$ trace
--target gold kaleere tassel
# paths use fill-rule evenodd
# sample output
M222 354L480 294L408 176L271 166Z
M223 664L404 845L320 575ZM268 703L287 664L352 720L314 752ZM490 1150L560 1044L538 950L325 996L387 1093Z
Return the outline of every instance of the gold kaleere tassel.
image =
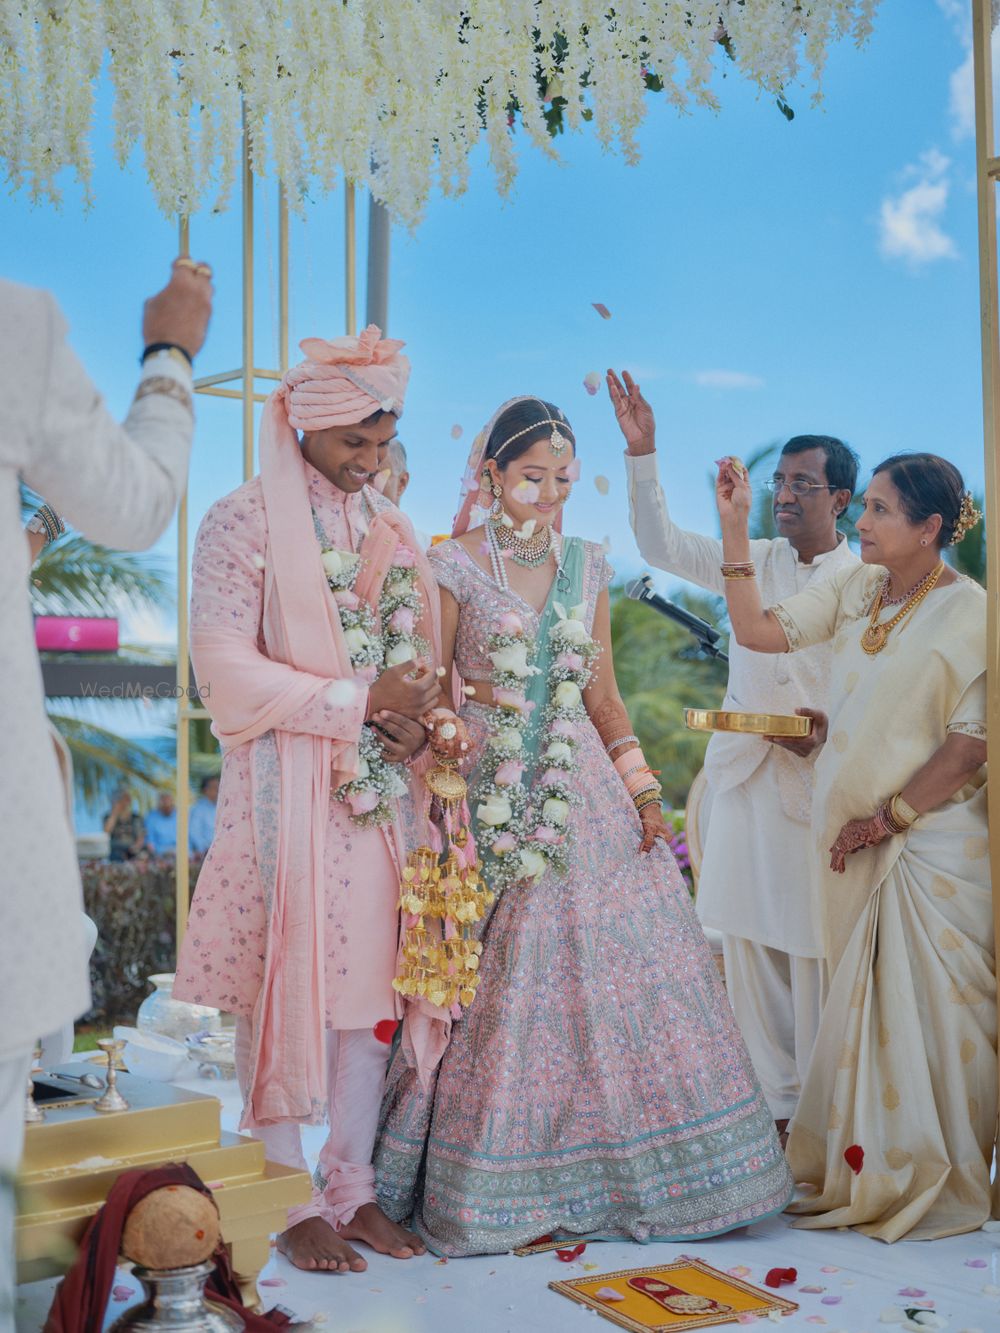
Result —
M495 897L480 875L481 864L468 865L459 852L469 845L470 832L462 819L467 787L457 768L469 746L465 724L454 715L440 710L424 719L438 765L424 777L428 789L438 801L447 838L445 851L439 854L425 844L410 852L401 877L399 907L405 918L399 975L392 984L403 996L426 998L431 1004L444 1009L470 1005L475 997L482 944L473 937L472 928L484 918Z

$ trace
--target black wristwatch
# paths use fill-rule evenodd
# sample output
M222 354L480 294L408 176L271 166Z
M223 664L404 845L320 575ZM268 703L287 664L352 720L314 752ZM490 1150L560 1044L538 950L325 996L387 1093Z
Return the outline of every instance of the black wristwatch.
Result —
M140 358L140 365L143 365L150 356L159 352L166 352L180 360L182 357L188 368L193 368L193 359L186 349L177 344L168 342L157 342L146 345Z

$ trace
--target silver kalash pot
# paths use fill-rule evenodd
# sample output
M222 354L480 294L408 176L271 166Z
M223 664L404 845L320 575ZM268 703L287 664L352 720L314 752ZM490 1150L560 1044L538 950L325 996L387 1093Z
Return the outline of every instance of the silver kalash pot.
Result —
M218 1307L210 1307L205 1300L204 1287L214 1268L212 1262L171 1270L151 1270L137 1265L131 1270L142 1284L147 1298L144 1303L129 1310L112 1325L108 1333L163 1333L164 1329L176 1333L243 1333L244 1323L237 1313Z

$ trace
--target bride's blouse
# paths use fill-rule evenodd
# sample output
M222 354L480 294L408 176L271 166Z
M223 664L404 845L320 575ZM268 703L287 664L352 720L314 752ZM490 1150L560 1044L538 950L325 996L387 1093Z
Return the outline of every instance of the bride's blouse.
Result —
M499 617L511 609L520 616L529 635L536 636L541 617L535 609L515 592L500 588L491 575L482 569L458 541L450 540L432 548L429 557L438 584L450 592L462 609L458 622L454 658L459 675L466 681L488 681L493 667L486 652L487 640L496 631ZM586 554L584 580L585 624L591 630L598 595L613 579L614 571L605 558L602 546L585 541Z

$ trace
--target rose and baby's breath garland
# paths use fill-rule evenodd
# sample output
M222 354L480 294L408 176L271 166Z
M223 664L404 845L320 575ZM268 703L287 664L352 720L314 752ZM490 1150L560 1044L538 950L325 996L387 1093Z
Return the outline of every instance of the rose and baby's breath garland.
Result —
M321 557L326 579L335 599L353 672L371 684L385 667L401 664L427 654L427 644L414 633L422 608L417 584L414 554L407 547L398 546L379 597L377 612L354 591L362 560L358 554L324 546ZM403 766L388 762L376 733L367 725L360 729L358 775L338 789L338 795L348 805L352 821L363 827L383 827L393 819L393 803L408 791Z
M490 678L494 698L489 735L473 797L480 847L490 855L484 874L496 895L524 879L540 880L548 868L564 873L570 836L569 815L581 801L575 785L575 753L587 714L581 697L600 647L585 630L583 605L567 610L557 602L555 622L550 626L551 660L547 675L547 699L537 724L541 728L536 772L525 775L528 766L523 755L535 705L525 697L529 679L541 671L534 663L538 647L515 612L505 612L486 647L493 666Z

